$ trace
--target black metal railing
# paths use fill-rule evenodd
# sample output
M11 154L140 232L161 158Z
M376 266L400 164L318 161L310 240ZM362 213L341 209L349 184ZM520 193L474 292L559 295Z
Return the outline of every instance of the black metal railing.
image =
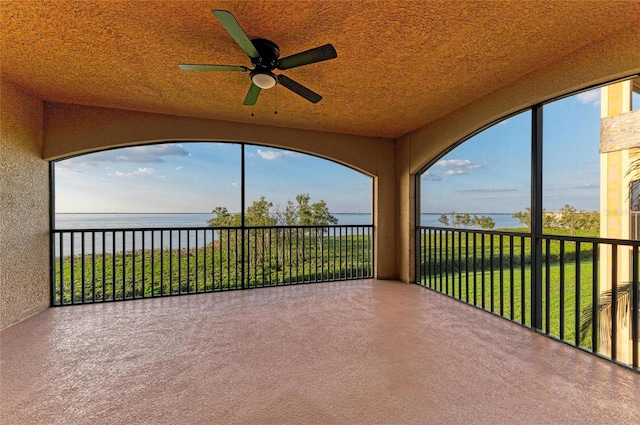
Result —
M417 283L525 326L567 343L640 370L638 364L640 345L638 334L640 328L638 271L640 267L640 241L548 235L539 235L536 242L540 244L539 254L533 254L531 233L488 231L431 227L418 227ZM541 255L540 261L534 261L533 255ZM540 270L534 271L535 264L540 264Z
M51 262L52 306L124 300L248 288L318 282L369 278L373 276L373 225L332 225L327 226L232 227L218 228L174 228L54 230L51 237L52 251Z

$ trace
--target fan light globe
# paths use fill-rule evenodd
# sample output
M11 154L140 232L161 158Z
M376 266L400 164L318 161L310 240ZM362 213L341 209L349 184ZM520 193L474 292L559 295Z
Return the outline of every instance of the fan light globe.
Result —
M262 89L267 89L271 88L275 86L277 81L275 75L268 73L264 73L256 73L251 76L252 82L257 86Z

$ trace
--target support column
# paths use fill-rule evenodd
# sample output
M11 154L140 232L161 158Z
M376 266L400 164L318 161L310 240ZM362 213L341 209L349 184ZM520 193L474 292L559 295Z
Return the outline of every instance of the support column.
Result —
M622 239L630 239L630 183L638 178L639 174L631 164L640 158L640 138L638 131L640 124L640 111L632 111L632 101L633 81L629 80L605 86L601 90L600 185L601 194L600 199L600 236L605 238ZM599 280L601 293L611 290L614 284L612 280L615 275L618 286L631 280L631 265L632 250L625 247L619 247L614 257L611 246L602 246L599 255L600 269ZM618 317L616 325L618 335L615 350L616 358L627 363L631 363L631 336L629 319L622 320ZM611 357L614 352L610 335L600 335L600 352ZM612 321L610 314L598 317L600 321ZM619 304L617 308L625 308ZM612 258L616 259L613 265Z

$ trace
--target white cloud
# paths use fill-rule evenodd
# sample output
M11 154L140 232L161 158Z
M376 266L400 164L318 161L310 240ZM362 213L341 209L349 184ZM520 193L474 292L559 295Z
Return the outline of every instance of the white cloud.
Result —
M595 89L585 92L581 93L576 96L579 101L584 104L592 104L595 106L600 106L600 89Z
M422 175L422 177L421 177L423 181L438 181L442 180L442 177L438 175L434 174L429 171L425 171Z
M232 181L231 186L236 187L240 185L242 183L238 182L233 182Z
M183 169L185 167L181 166L177 166L179 167L176 167L177 172L178 171Z
M462 175L467 174L467 171L466 171L462 169L453 169L451 170L447 170L445 173L445 175Z
M489 187L491 188L471 189L465 189L457 190L454 192L467 193L486 193L507 192L515 192L518 190L514 188L512 188L511 188Z
M260 157L267 160L274 160L279 158L283 156L283 153L269 150L264 151L258 148L257 152Z
M80 173L79 169L73 168L72 168L71 164L65 161L55 162L55 171L56 175L75 175Z
M478 164L473 164L471 160L465 159L452 159L450 160L442 160L436 163L438 166L449 169L445 173L445 175L461 175L468 174L468 171L471 170L481 168L482 166Z
M130 177L143 174L153 174L154 171L153 168L142 167L144 168L139 168L136 170L132 172L125 172L117 171L116 170L115 175L119 177Z
M105 162L124 163L162 163L166 162L165 158L170 157L185 157L191 154L180 144L170 143L168 144L162 144L139 146L109 150L80 156L64 161L74 164L87 166Z

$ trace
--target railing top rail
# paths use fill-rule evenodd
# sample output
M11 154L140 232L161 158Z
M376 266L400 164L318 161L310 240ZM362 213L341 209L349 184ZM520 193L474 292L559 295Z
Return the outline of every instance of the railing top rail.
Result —
M53 233L79 233L83 232L87 233L96 232L123 232L160 231L178 231L201 230L243 230L242 226L219 226L215 227L203 226L195 227L146 227L124 228L92 228L70 229L54 229L50 231ZM287 225L265 226L245 226L244 229L315 229L338 228L373 228L373 224L349 224L341 225Z
M615 245L622 245L640 247L640 241L625 239L604 238L598 237L569 236L561 235L552 235L544 233L538 236L543 239L563 240L573 242L597 243L601 243Z
M562 235L542 234L535 235L541 239L562 240L572 242L592 243L640 247L640 240L619 239L595 237L574 236ZM521 232L514 232L493 230L473 229L446 227L424 226L419 226L418 229L456 232L460 232L478 234L501 235L506 236L522 236L529 237L531 236L530 232L525 231Z
M425 226L419 226L418 229L432 230L447 231L462 232L480 234L488 234L508 236L519 236L517 237L526 236L530 236L530 232L524 231L520 232L508 231L493 230L475 229L463 228L447 227Z

